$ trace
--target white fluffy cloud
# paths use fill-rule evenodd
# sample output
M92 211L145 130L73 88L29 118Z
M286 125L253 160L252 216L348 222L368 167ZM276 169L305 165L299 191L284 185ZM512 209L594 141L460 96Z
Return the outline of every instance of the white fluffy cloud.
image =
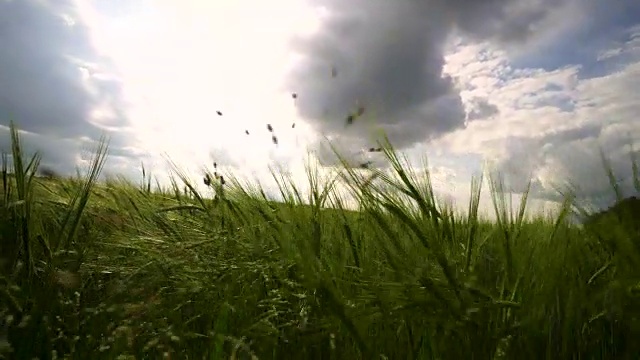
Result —
M531 68L517 70L512 68L505 53L491 49L489 45L460 46L449 58L447 71L455 76L465 101L477 97L487 99L496 107L499 114L488 121L473 121L464 129L446 135L435 143L451 152L480 154L491 161L510 178L511 185L519 192L531 177L537 197L555 199L557 187L569 181L578 186L583 194L598 202L609 202L613 196L600 156L600 148L610 160L614 172L623 184L627 195L634 192L631 186L630 144L637 152L640 147L640 122L636 119L640 109L636 87L640 80L640 51L637 26L626 30L626 40L611 50L602 51L597 59L598 65L610 69L605 74L589 77L583 76L581 65L572 65L553 70Z

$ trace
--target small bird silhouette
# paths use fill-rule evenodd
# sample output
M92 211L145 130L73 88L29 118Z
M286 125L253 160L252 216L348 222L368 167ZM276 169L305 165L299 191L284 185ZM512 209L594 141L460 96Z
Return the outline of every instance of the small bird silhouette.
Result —
M216 113L220 116L222 116L222 112L220 111L216 111Z
M269 132L272 132L273 131L273 127L269 124L267 124L267 128Z
M296 99L298 95L296 94L298 93L293 93L291 94L293 99Z
M295 128L296 124L294 122L292 125L292 128Z
M276 136L274 134L272 137L272 142L277 145L278 145L278 140Z
M249 135L250 134L248 130L245 130L246 135Z

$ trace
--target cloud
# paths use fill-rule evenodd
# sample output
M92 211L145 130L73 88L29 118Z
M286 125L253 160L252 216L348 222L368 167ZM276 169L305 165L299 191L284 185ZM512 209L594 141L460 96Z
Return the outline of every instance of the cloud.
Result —
M477 97L469 101L469 109L467 112L467 119L470 121L486 119L498 114L499 110L497 106L489 102L487 99Z
M407 148L416 143L429 140L464 127L467 114L461 96L452 79L444 71L446 46L453 32L462 33L474 40L489 40L501 44L526 44L552 31L571 29L563 15L569 10L579 11L583 2L568 0L550 0L528 1L521 0L457 1L386 1L380 0L354 1L319 0L310 2L323 10L324 20L319 31L313 35L295 40L293 47L302 57L288 79L289 87L299 93L298 108L299 114L310 122L317 131L336 139L341 150L347 153L356 153L358 149L372 145L371 127L385 129L396 148ZM497 108L484 101L478 101L468 116L473 119L495 115ZM345 129L345 118L358 104L365 105L366 115L350 129ZM338 72L335 78L330 75L333 65ZM324 153L323 158L327 164L332 162Z
M34 0L0 1L0 44L5 49L0 60L0 124L7 124L10 117L17 119L29 148L42 150L47 162L69 173L104 130L113 137L107 173L138 177L140 160L158 176L167 169L160 155L165 151L192 175L216 159L224 170L263 179L270 177L267 166L280 164L283 171L304 181L304 146L310 144L324 166L337 163L324 142L325 135L354 165L370 161L376 166L385 166L380 153L369 152L384 129L397 149L428 154L441 190L459 200L468 198L468 175L477 172L481 160L488 160L509 174L509 186L520 192L531 175L536 198L554 200L554 184L567 179L578 180L585 194L596 197L604 193L607 181L599 161L598 146L603 145L617 174L630 186L627 139L640 139L636 117L639 110L636 100L640 54L639 3L602 0L393 0L307 0L320 14L320 27L310 33L315 18L291 10L298 2L279 2L246 14L246 4L222 5L197 2L162 7L151 1L61 0L53 2ZM290 58L289 49L297 53L297 61L285 79L286 89L298 95L295 101L275 88ZM365 114L346 127L346 115L363 105ZM285 40L301 23L309 35L297 37L291 44ZM264 125L273 124L280 142L275 148ZM7 128L0 128L0 148L8 149ZM79 3L95 12L95 17L88 17ZM286 21L273 19L291 9ZM141 41L149 51L138 52Z
M83 22L74 1L68 0L51 2L31 0L0 1L0 46L3 50L0 62L0 123L7 125L11 119L33 140L31 150L42 150L44 162L63 171L73 170L78 161L77 156L83 145L99 138L105 132L111 136L111 148L122 155L136 157L136 153L129 153L126 149L132 138L127 132L126 105L121 90L122 85L109 61L98 53L93 45L88 28ZM0 139L0 148L8 150L10 137L2 135Z
M557 191L569 182L578 187L580 197L599 206L607 206L615 199L600 156L602 149L627 196L638 192L633 187L632 177L631 150L640 158L640 124L637 119L640 108L637 98L637 85L640 81L640 27L631 26L621 31L614 31L610 36L610 43L592 51L593 58L585 58L580 65L568 65L552 70L540 68L515 68L505 52L487 44L462 45L448 57L447 71L454 75L466 103L478 97L490 99L499 111L499 115L485 121L470 123L468 127L446 135L436 141L433 145L454 153L476 153L491 161L497 170L506 174L511 190L522 192L528 180L532 180L533 197L556 201L560 200ZM597 66L607 69L607 73L596 75L591 71Z

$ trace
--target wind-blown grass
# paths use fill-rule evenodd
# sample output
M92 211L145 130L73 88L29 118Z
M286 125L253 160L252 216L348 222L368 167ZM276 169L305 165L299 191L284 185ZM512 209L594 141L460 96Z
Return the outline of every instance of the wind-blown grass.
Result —
M373 172L368 178L347 165L333 178L323 179L309 166L309 194L287 178L274 172L284 203L269 202L263 190L231 178L212 201L201 194L177 168L172 189L151 189L151 176L145 172L142 185L115 178L100 184L96 181L107 151L103 141L86 176L71 179L35 177L39 155L24 163L18 133L12 125L12 169L8 169L8 156L3 157L0 247L1 252L0 313L4 322L0 333L5 358L128 359L160 358L209 359L248 358L271 359L516 359L630 358L640 353L640 265L639 233L621 221L602 221L595 226L575 227L567 220L573 201L568 196L557 218L525 218L526 196L517 212L509 209L499 176L490 180L497 221L489 222L478 218L482 179L473 179L467 214L459 214L435 199L429 178L414 173L387 143L383 150L393 173ZM345 209L345 196L336 190L337 182L345 183L358 205L357 212Z

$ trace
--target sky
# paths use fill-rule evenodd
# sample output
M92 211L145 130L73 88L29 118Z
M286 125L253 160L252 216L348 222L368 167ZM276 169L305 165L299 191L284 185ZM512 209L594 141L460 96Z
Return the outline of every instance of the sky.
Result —
M380 154L367 152L385 132L396 149L406 154L417 170L426 156L438 196L453 201L461 210L467 207L471 177L488 167L503 174L516 200L531 179L531 205L535 212L555 207L560 199L557 191L567 180L578 187L582 196L603 207L614 199L598 152L603 149L626 195L633 195L631 154L640 148L640 25L640 1L580 0L277 0L268 2L253 0L0 0L0 149L9 149L8 123L13 119L21 130L26 148L42 152L44 165L62 173L72 173L77 166L85 166L102 133L110 137L110 154L103 173L141 180L141 163L165 184L170 170L167 156L200 185L203 167L211 169L215 160L220 172L259 182L275 193L268 167L278 168L304 187L307 160L318 161L321 171L329 173L338 161L327 145L328 141L352 164L371 161L374 167L386 168ZM482 208L490 212L491 204L485 192ZM347 126L347 115L361 113Z

